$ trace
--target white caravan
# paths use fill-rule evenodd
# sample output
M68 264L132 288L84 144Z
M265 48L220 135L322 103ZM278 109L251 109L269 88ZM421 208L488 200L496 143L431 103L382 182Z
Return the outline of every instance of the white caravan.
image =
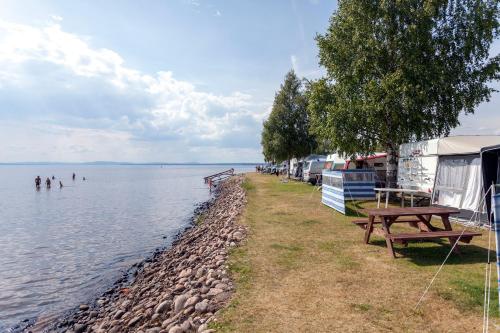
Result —
M455 136L404 144L400 146L398 170L398 185L403 188L413 189L432 193L432 204L458 208L465 211L472 212L486 213L489 209L490 203L488 197L484 202L482 199L487 191L489 185L493 183L499 183L500 177L499 167L500 145L500 136Z
M332 170L340 170L344 168L346 161L347 160L343 158L343 156L337 153L333 153L335 154L331 154L327 155L325 166L325 169Z
M303 181L313 183L311 184L315 185L317 181L317 176L320 176L322 174L322 170L325 168L326 156L320 155L309 155L305 160L303 166Z

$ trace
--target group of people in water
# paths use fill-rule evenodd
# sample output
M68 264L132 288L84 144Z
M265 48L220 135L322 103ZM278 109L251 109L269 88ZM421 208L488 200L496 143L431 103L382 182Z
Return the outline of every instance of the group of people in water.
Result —
M52 185L52 181L55 181L55 177L54 174L51 178L47 177L45 181L46 188L49 189L50 189ZM41 184L42 180L40 176L37 176L35 179L35 186L38 191L41 187ZM61 180L59 180L59 188L63 188L63 184ZM75 181L76 179L76 175L74 172L72 175L72 180ZM84 177L81 179L84 181L87 179Z

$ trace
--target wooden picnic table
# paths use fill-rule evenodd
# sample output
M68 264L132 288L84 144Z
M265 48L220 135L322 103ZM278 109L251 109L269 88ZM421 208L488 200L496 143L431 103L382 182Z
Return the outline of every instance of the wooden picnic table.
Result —
M364 211L369 217L367 222L353 221L358 225L365 228L364 242L368 244L372 233L382 236L385 238L389 255L395 258L393 243L396 242L405 245L410 241L419 240L426 240L444 238L448 238L452 245L457 239L468 244L474 236L480 236L482 233L475 232L453 231L448 217L452 214L457 214L461 211L455 208L437 207L429 207L388 208L381 208L365 209ZM395 223L407 223L414 227L418 228L420 232L393 234L390 230L391 225ZM436 216L441 218L444 228L439 228L431 224L432 216ZM375 228L375 224L381 224L382 228Z

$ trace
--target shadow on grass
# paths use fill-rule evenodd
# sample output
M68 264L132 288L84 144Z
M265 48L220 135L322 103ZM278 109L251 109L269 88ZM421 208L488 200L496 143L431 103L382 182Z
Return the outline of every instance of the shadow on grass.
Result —
M344 214L348 217L366 217L368 216L361 211L366 207L364 207L363 202L355 201L348 201L345 207L346 214Z
M441 265L451 249L451 245L447 241L441 240L440 241L426 242L415 242L409 243L408 247L403 247L397 244L394 245L394 250L397 256L396 260L402 257L408 259L413 263L420 266L424 266ZM445 265L458 265L465 264L486 263L487 259L488 249L471 244L463 245L459 242L458 247L460 254L452 253L448 259ZM385 240L378 240L370 240L370 245L380 246L381 247L386 248L386 244ZM490 255L494 257L495 253L493 251Z

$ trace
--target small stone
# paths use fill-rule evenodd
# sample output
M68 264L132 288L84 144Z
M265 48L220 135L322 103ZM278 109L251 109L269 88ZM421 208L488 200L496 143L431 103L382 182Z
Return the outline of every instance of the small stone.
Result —
M74 333L82 333L86 330L87 326L83 324L76 324L74 327Z
M122 310L118 310L113 317L113 319L117 319L116 320L121 318L125 312L125 311Z
M181 311L184 307L184 305L187 299L186 295L183 294L176 297L174 301L174 312L177 313Z
M206 299L200 302L195 305L195 311L200 312L198 313L203 313L207 311L208 307L208 300Z
M240 231L237 231L233 233L232 238L238 241L242 239L243 239L244 236L243 235Z
M180 327L181 327L182 331L185 332L189 331L190 327L191 329L191 325L189 321L190 320L187 320L183 322Z
M211 288L208 293L207 295L210 296L215 296L223 292L223 290L221 289L215 288Z
M81 304L79 307L80 310L85 311L89 309L89 306L86 304Z
M168 332L169 333L183 333L183 332L182 328L178 325L174 325L176 326L171 327Z
M215 287L216 289L227 290L228 288L227 284L221 283L219 283L215 285Z
M158 333L162 330L161 329L160 327L154 327L152 328L148 329L147 328L146 333Z
M126 309L131 303L131 301L130 300L126 300L121 303L121 308Z
M200 300L199 296L193 296L189 298L185 301L184 308L186 308L195 304Z
M208 328L207 324L204 324L200 325L197 331L199 333L200 333L208 329Z
M192 272L192 269L191 268L187 268L182 271L181 272L178 276L180 277L178 278L184 278L190 276Z
M140 315L139 315L135 317L130 320L127 324L128 327L134 326L136 324L141 320L142 316Z
M98 312L96 311L92 311L89 313L89 317L92 318L94 318L98 316Z
M205 272L205 270L202 266L200 269L199 267L195 275L195 278L199 279Z
M158 304L158 305L155 310L155 313L163 313L171 309L172 301L170 300L166 300Z

